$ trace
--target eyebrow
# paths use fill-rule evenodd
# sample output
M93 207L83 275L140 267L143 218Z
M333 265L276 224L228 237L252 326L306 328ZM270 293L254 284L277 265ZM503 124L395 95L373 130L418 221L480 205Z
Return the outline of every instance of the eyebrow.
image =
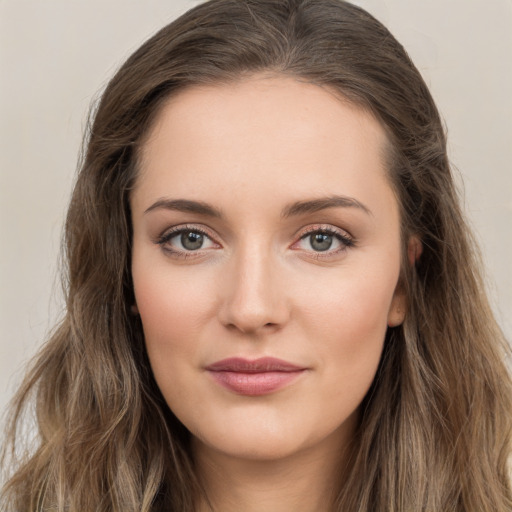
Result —
M345 196L334 195L328 197L296 202L286 206L280 215L285 218L317 212L325 209L338 207L349 208L356 208L361 210L367 214L372 216L372 213L364 204L353 198ZM173 199L161 198L144 211L144 215L156 209L164 209L189 213L195 213L201 215L222 219L224 217L221 211L206 202L183 199Z
M372 213L364 204L353 198L345 196L334 195L328 197L296 202L284 208L282 213L282 217L286 218L303 214L312 213L326 209L339 207L348 208L356 208L361 210L367 214L372 216Z
M158 200L148 208L145 210L144 215L156 209L164 209L199 214L201 215L219 218L223 218L222 212L205 202L182 199L169 199L163 198Z

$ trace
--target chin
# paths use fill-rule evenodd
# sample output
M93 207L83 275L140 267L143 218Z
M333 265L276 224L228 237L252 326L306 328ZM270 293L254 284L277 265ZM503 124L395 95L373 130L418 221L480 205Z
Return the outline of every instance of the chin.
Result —
M254 461L273 461L294 456L313 448L321 446L341 446L349 435L351 436L357 419L355 415L346 421L336 424L325 421L317 423L308 423L305 418L290 418L284 422L283 417L267 416L262 415L255 417L249 414L242 418L231 418L232 422L224 417L222 421L210 423L210 428L202 432L192 427L191 432L197 448L211 450L229 457Z
M213 437L210 432L208 439L200 439L194 436L194 440L193 444L200 444L204 448L217 452L234 459L241 459L249 461L273 461L289 457L301 451L304 447L304 442L296 439L286 438L283 433L271 432L268 433L240 432L235 435L230 435L226 437L221 435Z

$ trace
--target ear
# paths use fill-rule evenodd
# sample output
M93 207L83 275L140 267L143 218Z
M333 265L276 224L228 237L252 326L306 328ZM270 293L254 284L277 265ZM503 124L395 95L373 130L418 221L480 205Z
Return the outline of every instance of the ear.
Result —
M423 245L419 237L414 235L409 238L408 247L408 262L411 267L415 265L415 264L420 258L423 251Z
M394 294L388 314L388 319L387 323L389 327L395 327L401 325L404 321L407 308L407 297L402 283L399 281L395 290ZM408 242L407 253L409 266L413 267L420 258L423 250L423 246L421 241L418 236L415 235L410 237Z
M140 314L139 313L138 307L136 303L135 303L131 305L130 310L131 314L135 316Z

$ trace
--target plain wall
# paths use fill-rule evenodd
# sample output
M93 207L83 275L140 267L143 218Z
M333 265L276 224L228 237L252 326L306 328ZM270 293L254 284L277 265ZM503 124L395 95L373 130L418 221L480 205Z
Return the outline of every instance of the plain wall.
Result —
M81 137L90 102L125 58L156 30L198 2L191 0L0 0L0 401L1 411L20 380L24 363L34 354L62 311L57 262L63 220L74 176ZM512 338L512 96L512 0L360 0L356 3L366 8L387 25L407 49L430 87L448 128L451 160L463 176L465 184L465 206L481 245L487 269L491 300L499 320L508 337Z

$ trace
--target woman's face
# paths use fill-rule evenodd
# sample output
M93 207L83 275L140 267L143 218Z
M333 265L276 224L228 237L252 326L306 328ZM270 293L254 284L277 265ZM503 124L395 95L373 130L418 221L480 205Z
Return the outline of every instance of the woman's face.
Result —
M386 329L403 321L403 298L397 290L401 249L398 207L383 165L386 138L383 130L372 116L340 99L328 90L290 78L257 76L234 84L189 88L171 99L163 108L144 145L140 162L140 174L131 198L134 237L132 270L137 308L142 320L149 359L157 382L170 408L195 437L197 445L228 455L253 459L274 459L319 446L337 449L349 440L357 420L358 408L374 377L382 351Z

